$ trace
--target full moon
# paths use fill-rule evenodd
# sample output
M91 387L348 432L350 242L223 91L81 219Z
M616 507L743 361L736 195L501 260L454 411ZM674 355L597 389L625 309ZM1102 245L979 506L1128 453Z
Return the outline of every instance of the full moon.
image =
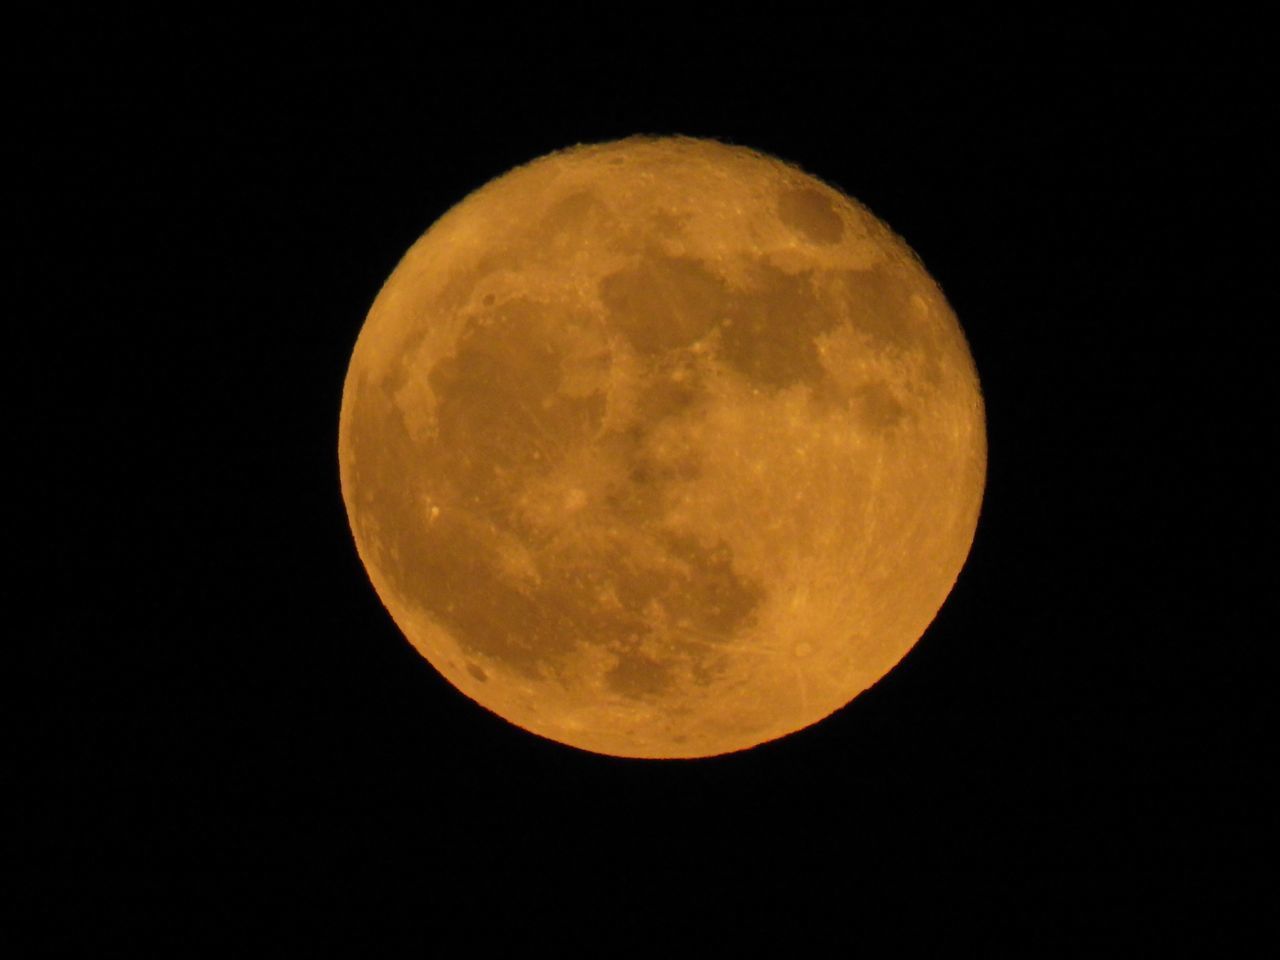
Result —
M412 645L463 694L524 730L588 751L627 757L693 758L747 749L821 721L885 675L924 634L953 586L972 544L986 477L986 433L980 385L964 335L944 296L907 245L862 205L792 165L744 147L685 137L638 137L558 151L499 176L452 207L412 246L381 289L359 334L344 385L339 426L340 481L355 545L379 597Z

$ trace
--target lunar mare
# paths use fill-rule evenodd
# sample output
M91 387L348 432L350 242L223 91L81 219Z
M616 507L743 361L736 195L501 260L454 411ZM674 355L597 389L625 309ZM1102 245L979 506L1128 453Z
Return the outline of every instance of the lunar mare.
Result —
M858 203L791 165L742 147L686 138L635 138L552 153L491 181L451 209L413 245L382 288L358 337L344 387L338 439L342 490L358 552L381 599L416 650L465 695L526 730L585 750L630 757L698 757L743 749L806 727L840 708L890 670L925 632L956 580L973 540L986 474L985 424L978 378L960 326L939 289L903 241Z

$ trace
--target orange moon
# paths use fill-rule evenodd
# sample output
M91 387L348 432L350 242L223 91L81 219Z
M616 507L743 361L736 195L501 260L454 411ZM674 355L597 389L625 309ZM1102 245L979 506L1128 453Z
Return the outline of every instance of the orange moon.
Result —
M921 637L948 595L971 548L986 478L986 434L979 380L962 331L941 291L906 244L860 204L790 164L752 150L706 139L640 137L553 152L487 183L449 210L409 250L379 292L356 342L343 390L338 439L342 492L358 552L381 600L412 645L463 694L521 728L576 748L625 757L692 758L741 750L807 727L845 705L889 671Z

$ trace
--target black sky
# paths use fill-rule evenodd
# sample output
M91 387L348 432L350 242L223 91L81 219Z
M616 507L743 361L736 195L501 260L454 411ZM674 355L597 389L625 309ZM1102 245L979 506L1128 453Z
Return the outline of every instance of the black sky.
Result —
M226 876L276 893L317 877L378 879L406 869L434 897L516 899L586 887L630 905L700 895L720 909L818 882L840 903L895 870L977 869L1010 889L1041 876L1239 877L1261 867L1264 678L1253 611L1273 593L1252 486L1275 435L1258 420L1274 377L1264 334L1274 322L1273 185L1274 78L1241 32L1187 19L1160 33L1141 23L878 23L780 11L747 25L575 11L504 25L482 13L467 25L418 22L164 22L60 18L10 44L12 232L18 251L9 382L17 395L11 549L24 571L5 591L19 616L24 679L17 702L22 866L57 890L122 876L143 891ZM986 395L990 449L988 490L971 559L932 629L886 680L822 725L743 754L694 763L657 764L580 754L512 728L459 695L406 645L369 586L352 546L337 483L336 428L344 366L372 297L409 244L456 200L508 168L559 147L638 133L711 136L778 154L854 195L908 240L947 294L967 333Z

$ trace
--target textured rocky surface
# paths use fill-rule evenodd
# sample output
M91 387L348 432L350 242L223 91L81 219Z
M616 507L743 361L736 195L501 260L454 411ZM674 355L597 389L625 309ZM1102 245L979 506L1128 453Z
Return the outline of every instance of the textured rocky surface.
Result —
M694 139L635 139L555 153L488 184L445 215L405 256L373 306L354 352L344 393L339 437L343 490L360 555L381 598L415 647L468 696L529 730L588 749L630 756L698 756L740 749L806 726L843 705L889 670L922 634L953 584L971 543L985 476L985 434L979 386L960 328L940 292L902 242L863 208L794 168L744 149Z

